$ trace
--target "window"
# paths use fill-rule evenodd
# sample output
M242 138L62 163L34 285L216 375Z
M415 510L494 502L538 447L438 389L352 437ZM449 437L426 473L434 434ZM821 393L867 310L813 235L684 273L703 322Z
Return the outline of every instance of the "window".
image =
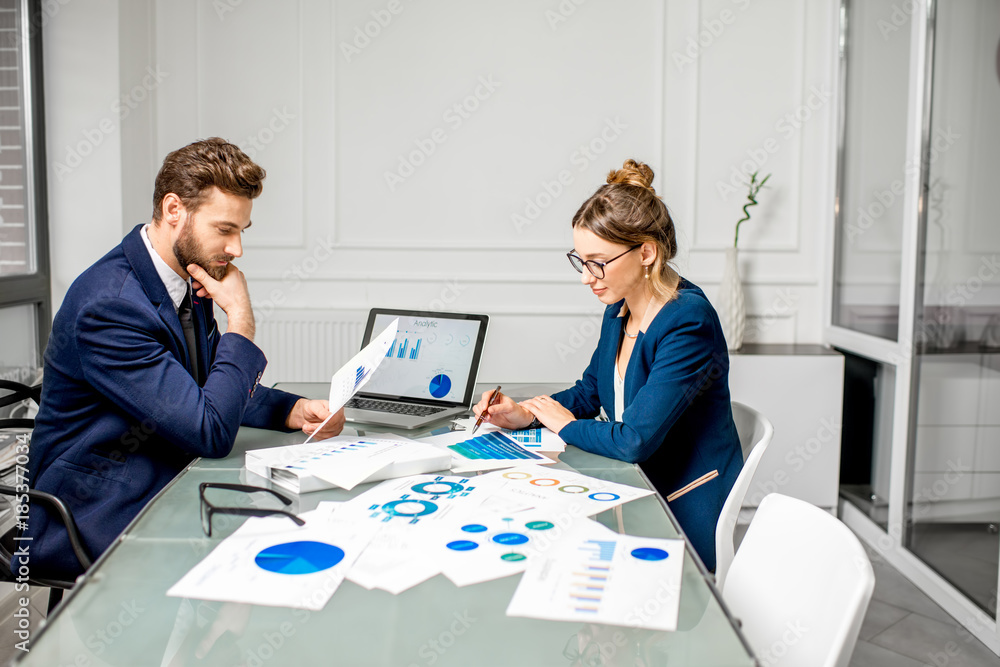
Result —
M42 16L40 2L36 0L0 0L0 342L0 378L29 382L34 381L50 326L50 298L45 190L41 71L41 36Z

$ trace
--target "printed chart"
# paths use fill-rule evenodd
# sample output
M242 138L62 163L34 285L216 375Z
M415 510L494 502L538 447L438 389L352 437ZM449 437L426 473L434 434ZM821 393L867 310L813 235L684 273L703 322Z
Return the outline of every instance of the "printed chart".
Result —
M567 531L572 529L584 518L579 513L527 511L518 513L490 514L480 512L442 531L435 547L435 557L441 564L441 572L458 586L466 586L523 572L530 559L552 548Z
M589 516L636 499L651 495L653 491L602 480L571 471L542 468L536 465L523 464L512 469L492 472L481 477L499 480L504 485L494 497L524 504L529 507L549 507L555 505L574 505Z
M449 446L448 448L467 459L490 460L542 460L542 457L527 450L505 434L498 432L490 432Z
M283 517L251 518L232 535L224 540L167 592L167 596L316 610L322 609L339 585L348 570L377 530L374 525L339 520L332 515L336 504L321 503L318 509L299 515L306 523L301 527Z
M577 621L669 631L676 630L679 606L684 544L682 540L645 538L616 534L599 524L590 521L574 534L561 541L557 547L531 561L507 609L507 615L552 620Z

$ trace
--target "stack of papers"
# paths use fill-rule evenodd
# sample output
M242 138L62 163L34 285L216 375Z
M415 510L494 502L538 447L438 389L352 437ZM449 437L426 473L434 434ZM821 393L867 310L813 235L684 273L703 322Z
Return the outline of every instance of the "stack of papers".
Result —
M587 517L653 492L590 477L576 472L523 463L512 468L477 476L423 474L387 480L344 503L321 503L318 509L301 515L307 524L299 527L285 517L252 518L216 548L167 592L170 596L318 610L323 607L345 577L363 588L380 588L396 595L441 573L460 587L524 573L506 614L550 620L577 621L664 630L676 629L684 550L684 541L644 538L618 534ZM295 463L311 465L313 472L346 485L354 482L408 442L374 438L370 441L328 443L297 447Z
M433 471L447 470L451 463L451 455L434 446L399 436L382 436L374 433L372 437L340 436L313 443L248 451L246 455L246 470L272 480L277 485L296 493L302 493L337 487L350 490L359 483L377 481Z

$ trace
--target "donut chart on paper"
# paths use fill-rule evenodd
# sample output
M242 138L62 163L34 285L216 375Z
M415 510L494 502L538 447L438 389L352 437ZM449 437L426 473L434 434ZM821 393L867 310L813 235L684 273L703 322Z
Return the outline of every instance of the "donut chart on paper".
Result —
M411 517L425 516L434 512L439 508L436 504L429 501L413 499L402 499L387 503L381 508L384 512L392 516Z
M333 567L342 561L345 554L343 550L336 546L326 543L311 541L298 541L274 545L259 552L255 558L256 565L265 570L280 574L296 575L316 573Z

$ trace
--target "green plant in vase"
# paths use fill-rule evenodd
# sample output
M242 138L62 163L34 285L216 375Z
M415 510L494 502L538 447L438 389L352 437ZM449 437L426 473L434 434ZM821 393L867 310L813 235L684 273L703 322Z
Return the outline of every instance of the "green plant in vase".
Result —
M749 207L758 205L757 196L772 174L768 174L758 181L759 172L754 172L751 176L748 185L747 203L743 205L744 216L736 224L733 247L727 249L719 296L719 312L720 320L729 350L734 351L739 350L742 346L746 323L745 302L738 266L738 243L740 226L751 218Z

